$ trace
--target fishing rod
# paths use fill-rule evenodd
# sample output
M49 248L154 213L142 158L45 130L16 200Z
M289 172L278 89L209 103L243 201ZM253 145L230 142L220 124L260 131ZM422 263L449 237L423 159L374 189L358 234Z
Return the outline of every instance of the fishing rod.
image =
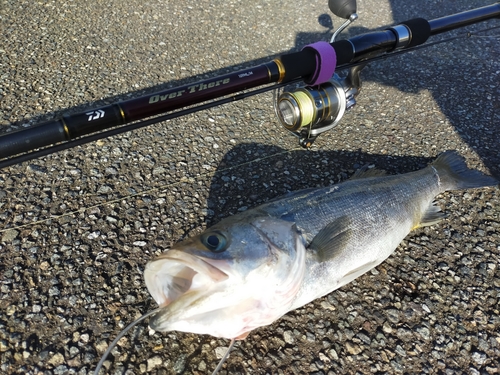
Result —
M337 36L348 26L357 19L355 0L329 0L329 8L334 14L346 20L335 32L329 42L321 41L306 46L300 51L282 55L275 59L257 66L131 99L74 114L69 114L47 122L0 136L0 168L2 168L90 142L223 104L239 100L268 91L275 90L274 108L281 125L299 139L300 146L309 148L320 134L333 128L339 123L345 113L354 106L361 87L360 73L364 66L375 60L414 50L431 44L424 45L429 37L480 22L500 17L500 2L428 21L422 18L415 18L379 31L374 31L337 41ZM281 91L284 87L303 82L307 85L291 91ZM336 73L348 69L348 74L342 77Z

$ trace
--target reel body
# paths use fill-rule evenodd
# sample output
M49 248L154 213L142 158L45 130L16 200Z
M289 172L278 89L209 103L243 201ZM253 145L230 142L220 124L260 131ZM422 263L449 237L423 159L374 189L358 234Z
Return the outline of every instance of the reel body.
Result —
M356 67L351 69L348 75L343 78L336 74L328 81L319 85L295 88L279 93L274 103L275 112L281 125L299 138L299 144L303 147L307 148L311 146L318 135L335 127L340 121L346 112L356 104L355 96L359 93L361 84L359 73L362 67Z

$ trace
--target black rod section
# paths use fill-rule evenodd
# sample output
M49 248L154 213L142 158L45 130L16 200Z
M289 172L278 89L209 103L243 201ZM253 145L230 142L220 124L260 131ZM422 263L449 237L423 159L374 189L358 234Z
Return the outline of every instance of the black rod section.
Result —
M435 35L441 33L473 24L500 16L500 2L479 8L444 17L429 21L431 28L431 35Z
M255 67L194 83L162 91L145 96L121 102L81 113L70 115L65 115L60 119L43 123L30 128L8 133L0 137L0 159L72 139L132 122L220 97L273 82L277 82L280 78L279 69L275 61Z

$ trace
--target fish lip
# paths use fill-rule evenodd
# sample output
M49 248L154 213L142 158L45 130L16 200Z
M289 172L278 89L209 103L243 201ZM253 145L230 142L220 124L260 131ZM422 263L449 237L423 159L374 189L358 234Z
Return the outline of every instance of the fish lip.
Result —
M144 273L147 288L160 307L165 307L177 300L187 293L200 288L200 286L193 287L192 283L196 275L199 274L207 278L205 281L216 283L223 281L229 278L229 274L221 270L215 263L205 258L188 253L180 250L170 249L155 259L147 263ZM176 289L173 282L164 281L170 277L172 281L179 273L181 269L183 271L189 270L195 273L189 277L180 277L185 281L189 281L189 286L184 290L178 291L174 294L174 298L170 298L168 295L172 288ZM172 266L173 272L169 272L169 266L163 268L164 261L170 261ZM164 288L167 284L167 289Z
M229 276L218 267L204 257L196 256L186 252L178 250L172 249L157 257L157 259L168 259L176 261L184 264L189 267L198 272L202 272L206 274L211 277L213 281L218 281L222 278Z

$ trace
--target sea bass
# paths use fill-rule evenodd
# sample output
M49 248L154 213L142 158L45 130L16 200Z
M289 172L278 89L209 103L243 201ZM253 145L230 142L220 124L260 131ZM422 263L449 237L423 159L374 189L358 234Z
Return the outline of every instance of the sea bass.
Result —
M160 307L148 324L156 331L182 331L232 339L244 339L253 329L270 324L288 312L329 293L353 280L378 265L391 255L412 229L437 223L444 215L434 203L435 196L445 191L498 185L497 180L478 171L468 169L462 157L451 150L442 154L429 166L421 170L400 175L382 176L373 170L357 173L352 179L329 187L301 190L225 219L198 235L177 244L146 266L145 279L148 290Z

